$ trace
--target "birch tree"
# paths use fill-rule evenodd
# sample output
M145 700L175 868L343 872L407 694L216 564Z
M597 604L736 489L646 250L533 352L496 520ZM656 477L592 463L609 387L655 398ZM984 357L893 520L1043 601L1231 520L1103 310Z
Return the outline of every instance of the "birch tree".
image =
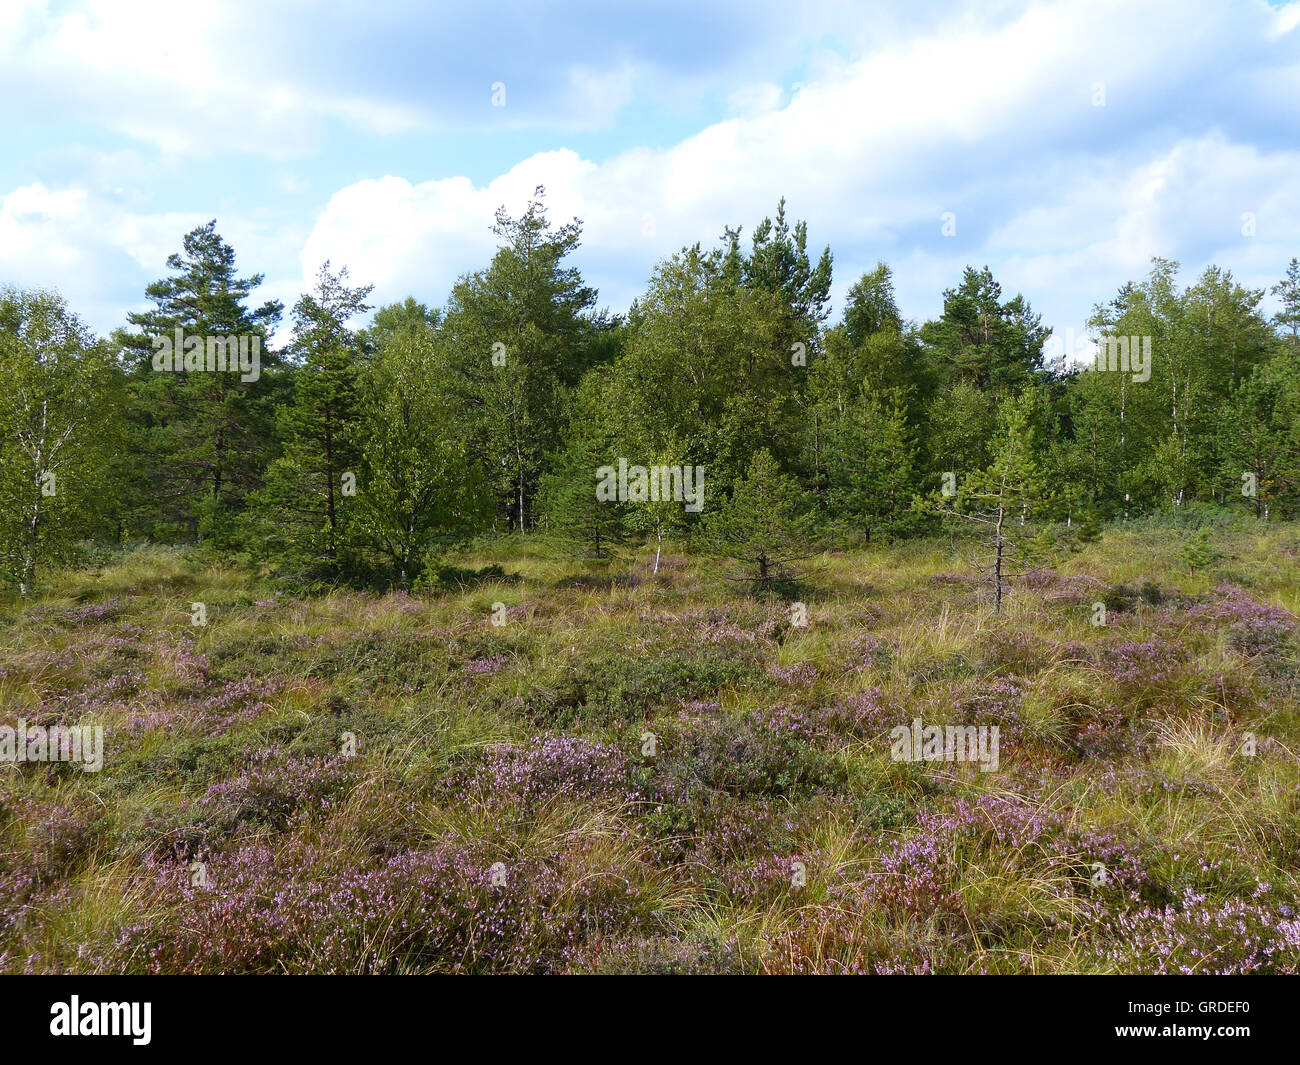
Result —
M0 563L4 577L26 595L32 591L42 567L67 559L76 540L100 529L111 492L107 490L114 450L121 442L121 377L110 355L54 293L0 290Z

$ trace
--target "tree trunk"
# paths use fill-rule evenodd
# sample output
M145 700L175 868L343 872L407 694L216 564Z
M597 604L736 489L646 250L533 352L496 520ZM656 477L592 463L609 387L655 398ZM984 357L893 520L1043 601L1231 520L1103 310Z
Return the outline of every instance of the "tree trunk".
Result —
M328 556L332 575L337 576L338 571L337 560L337 527L334 476L335 472L331 411L327 404L325 411L325 461L327 489Z
M999 503L997 514L997 519L995 543L996 550L995 573L995 613L1000 615L1003 592L1003 566L1004 540L1002 531L1005 514L1005 507Z
M20 568L19 592L23 596L27 596L34 586L39 542L39 532L44 484L45 445L49 419L47 399L42 402L41 425L39 436L35 443L33 458L33 492L30 514L25 523Z
M524 503L524 472L521 451L516 437L516 452L518 476L518 522L519 532L521 536L526 533Z

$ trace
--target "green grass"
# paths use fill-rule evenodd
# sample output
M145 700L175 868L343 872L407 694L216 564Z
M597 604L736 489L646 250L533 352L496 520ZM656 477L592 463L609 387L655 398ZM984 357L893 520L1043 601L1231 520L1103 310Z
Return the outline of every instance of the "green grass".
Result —
M0 765L0 971L70 971L939 971L944 972L1295 971L1300 858L1300 666L1294 617L1258 612L1300 610L1300 532L1284 526L1214 529L1215 562L1189 566L1184 529L1117 527L1081 552L1042 558L1036 579L1013 581L1001 617L946 541L825 554L808 561L800 593L809 624L795 624L795 603L749 597L706 559L672 551L652 576L649 547L594 565L542 539L483 541L448 561L464 572L498 564L507 573L423 593L291 595L266 574L196 561L178 549L151 547L117 555L97 569L56 573L32 600L0 603L0 724L93 724L107 729L101 773L62 764ZM893 761L888 731L920 716L926 723L999 725L1000 767ZM1228 941L1241 907L1260 949ZM1092 625L1093 604L1111 597L1106 626ZM207 625L191 624L192 603L206 604ZM503 887L489 878L496 862L510 871ZM190 886L198 862L211 883Z

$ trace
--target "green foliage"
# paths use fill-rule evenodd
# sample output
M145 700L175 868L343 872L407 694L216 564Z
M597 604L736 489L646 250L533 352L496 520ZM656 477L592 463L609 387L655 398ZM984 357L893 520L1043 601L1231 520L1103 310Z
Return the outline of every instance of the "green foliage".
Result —
M941 318L929 324L921 331L942 380L951 385L962 381L978 389L1004 395L1025 386L1044 370L1043 345L1049 331L1040 325L1040 316L1033 314L1026 300L1019 294L1004 303L1000 287L987 267L979 271L967 266L959 287L944 291L944 309Z
M626 540L628 504L624 500L601 498L597 493L598 471L617 462L619 455L604 403L607 392L605 375L594 370L583 383L573 400L569 429L563 448L552 462L552 471L542 482L541 510L548 527L596 558L607 557L610 547Z
M756 672L752 664L731 656L691 653L644 660L612 657L566 666L562 675L553 681L543 680L529 695L528 713L549 727L572 727L579 719L588 726L642 720L652 709L674 700L705 697L728 685L752 680Z
M0 291L0 449L0 581L13 583L25 594L31 590L40 569L69 560L78 539L107 533L114 528L113 500L117 492L115 459L122 447L124 394L121 376L104 343L98 343L58 296L45 292L4 289Z
M1296 489L1300 487L1300 457L1296 450L1296 416L1300 411L1300 377L1294 355L1280 352L1273 360L1253 366L1249 376L1234 384L1226 401L1218 409L1217 451L1224 499L1246 506L1257 518L1266 516L1280 504L1289 517L1295 514Z
M796 462L801 448L802 418L797 381L800 370L791 365L792 354L783 339L789 335L790 314L774 293L745 287L729 279L726 260L721 251L702 252L697 245L658 264L644 298L633 309L626 349L616 364L608 406L619 414L622 426L620 453L631 455L642 449L649 456L674 443L692 464L707 467L712 484L722 491L740 477L757 448L767 446L789 463Z
M1195 536L1184 544L1182 551L1182 556L1187 565L1194 571L1204 569L1219 560L1222 556L1213 545L1207 529L1201 529Z
M927 416L927 439L932 473L963 471L984 468L992 458L991 441L997 425L997 399L971 383L960 381L950 390L937 397L930 407Z
M989 573L994 589L995 612L1000 613L1009 566L1025 558L1033 528L1029 524L1037 509L1048 500L1047 478L1037 461L1035 423L1043 401L1040 393L1032 390L1003 401L998 409L999 431L993 442L993 460L987 467L960 478L954 494L948 498L934 497L918 504L918 508L980 526L986 556L979 565Z
M242 510L274 454L273 407L287 379L277 377L278 358L268 345L268 337L283 312L276 300L251 310L245 305L264 275L237 276L233 249L220 238L213 221L186 234L181 252L168 256L167 266L173 275L149 285L145 292L153 308L127 316L135 331L120 334L117 339L131 363L133 469L136 479L130 523L143 535L167 539L201 537L200 514L206 515L206 533L229 528L217 515ZM158 344L172 344L176 329L201 343L206 367L207 339L247 338L251 357L254 336L260 349L260 366L256 378L237 369L161 371L153 363L165 350Z
M903 322L895 300L891 269L883 262L878 262L874 270L864 275L849 289L844 314L844 327L851 344L856 348L867 342L870 337L882 332L903 333Z
M544 188L538 187L524 214L518 220L499 209L494 230L504 241L488 268L463 279L453 288L439 333L438 357L452 397L459 407L471 453L479 458L482 477L495 496L497 509L517 532L526 532L533 526L533 503L546 468L546 456L557 449L565 421L565 396L597 357L599 336L611 326L603 316L592 315L596 294L565 261L580 245L581 225L577 220L552 229L543 204Z
M1274 317L1274 323L1288 340L1293 354L1300 353L1300 260L1293 256L1288 265L1285 278L1270 289L1271 293L1281 298L1282 308Z
M437 362L430 357L433 340L428 329L410 329L395 334L362 372L358 385L359 431L357 450L360 456L353 515L348 525L350 545L365 558L378 560L385 578L404 584L416 578L429 550L451 544L481 529L488 520L490 505L479 465L473 462L467 442L457 433L454 399L447 393Z
M790 579L789 564L809 554L808 539L814 518L805 495L793 477L781 473L774 457L765 447L755 455L743 480L736 485L731 496L704 520L705 541L713 551L743 563L747 577L762 588Z
M628 528L649 534L654 537L656 549L652 572L657 574L665 542L672 537L684 535L690 524L690 517L686 509L687 503L683 500L677 500L661 493L661 499L629 500L626 510L626 523ZM657 467L680 468L687 465L683 450L673 437L658 453L651 455L650 464Z
M372 287L349 288L346 267L334 275L327 262L321 267L314 293L303 295L293 309L294 335L291 347L295 370L292 402L277 409L277 424L284 451L270 466L256 504L262 512L261 533L279 559L327 578L339 578L348 568L349 499L361 457L357 445L361 431L358 390L357 339L347 323L370 308L364 302Z
M927 529L941 508L910 503L948 473L964 485L967 512L997 505L1063 525L1039 538L1049 550L1094 542L1105 520L1179 519L1210 503L1262 521L1300 514L1300 265L1294 259L1276 287L1282 310L1269 322L1260 309L1263 291L1244 287L1216 266L1182 288L1176 263L1164 259L1093 311L1097 338L1121 337L1152 358L1145 371L1080 369L1044 360L1046 331L1021 294L1007 299L989 270L969 268L944 295L942 315L924 325L903 321L889 267L881 262L851 285L840 322L828 322L832 255L809 256L807 223L787 219L784 199L742 245L740 228L727 227L717 247L689 246L660 262L624 321L595 311L597 295L572 264L582 224L551 225L539 187L519 217L499 209L494 230L502 243L485 269L462 278L440 310L411 298L382 308L356 332L369 292L327 266L293 308L293 342L280 354L266 344L282 307L250 304L261 274L242 276L213 222L191 231L146 293L151 305L114 336L120 371L87 334L81 336L88 406L105 425L93 478L82 463L74 495L53 497L34 526L61 558L82 538L188 540L227 557L256 544L257 558L306 580L412 581L451 544L474 532L551 530L599 558L632 533L654 538L656 573L665 543L686 539L700 523L675 500L599 500L595 472L625 457L630 465L703 467L718 512L746 499L759 455L799 500L791 537L738 555L760 573L808 551L813 508L831 531L857 538L899 538ZM261 347L258 372L157 364L161 339L200 340L199 362L228 338L255 338ZM18 447L3 453L10 545L33 505ZM726 534L716 512L705 540L739 550L741 519ZM15 425L37 408L30 392L6 414ZM10 551L11 580L30 570L21 548ZM1008 427L1012 401L1024 400L1022 427ZM38 382L58 403L58 375Z
M849 405L843 424L829 436L827 447L832 510L850 516L850 521L860 522L869 539L874 531L891 537L903 534L916 523L911 503L917 482L919 447L909 421L903 393L896 388L885 394L865 388Z

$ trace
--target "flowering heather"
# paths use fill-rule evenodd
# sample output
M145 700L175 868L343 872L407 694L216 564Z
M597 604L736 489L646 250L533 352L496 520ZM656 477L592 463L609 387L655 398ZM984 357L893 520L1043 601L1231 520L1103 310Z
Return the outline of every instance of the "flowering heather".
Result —
M631 798L629 762L620 749L572 736L538 736L528 745L499 745L489 749L485 758L468 779L468 788L485 802L494 804L517 803L524 809L555 799Z
M872 635L859 635L850 640L847 647L847 666L851 671L874 666L886 666L893 656L895 648L887 639Z
M489 657L472 659L464 665L465 672L476 675L489 675L497 673L509 663L509 659L503 655L493 655Z
M703 791L717 790L745 796L801 795L834 778L839 771L832 758L809 741L815 736L798 712L747 716L730 716L691 722L665 745L665 749L655 768L654 786L670 797L688 796Z
M702 890L720 892L732 901L752 905L771 902L782 897L798 896L798 890L793 883L796 859L791 856L766 854L734 864L724 864L712 872L710 876L693 878Z
M810 738L840 737L862 739L873 739L885 736L905 712L884 697L880 688L876 687L864 692L859 692L836 698L833 703L823 703L811 708L795 708L785 704L775 704L758 711L757 716L767 728L775 732Z
M1245 654L1253 656L1276 650L1285 639L1296 632L1297 620L1292 614L1280 608L1256 602L1241 587L1225 582L1216 589L1219 601L1194 607L1188 614L1209 624L1227 627L1231 644Z
M168 642L158 647L155 653L164 666L171 679L183 685L198 686L207 682L209 668L206 655L194 652L192 643L184 641L177 643Z
M269 700L282 690L284 681L274 678L248 678L227 682L214 691L193 696L178 704L172 703L134 713L127 724L130 730L181 726L207 734L219 734L255 720L271 707Z
M791 686L805 686L810 685L816 680L818 673L817 669L809 663L799 663L787 666L775 665L768 666L768 673L782 685Z
M15 884L29 883L34 887L48 886L69 875L91 857L109 828L91 801L34 800L18 795L8 794L0 798L0 822L11 834L16 849L0 856L0 871L7 871Z
M1219 532L1229 564L1184 565L1180 534L1107 529L1100 542L1044 549L995 617L972 572L931 574L960 564L945 541L825 552L808 575L808 626L795 626L792 604L717 580L707 558L684 554L638 585L620 578L645 560L618 553L598 571L545 540L467 549L450 564L468 573L498 565L528 601L494 613L500 590L485 582L408 593L291 587L230 566L208 571L161 548L96 578L71 572L9 612L0 666L0 724L90 721L106 729L102 771L86 774L59 763L0 767L0 972L386 973L663 972L826 973L1295 972L1300 965L1295 676L1296 618L1276 604L1300 603L1300 571L1276 565L1283 535L1263 526L1247 535ZM894 760L890 731L919 717L927 724L999 728L999 767ZM1099 625L1090 606L1109 597L1124 606ZM191 626L183 607L208 602L207 626Z
M1121 911L1114 919L1108 946L1099 953L1121 971L1167 974L1235 975L1253 973L1295 973L1300 971L1300 922L1291 906L1238 899L1214 900L1189 888L1176 901L1164 906Z
M1028 676L1045 668L1052 662L1054 647L1032 634L1015 631L996 631L984 637L981 643L984 653L984 667L991 671Z
M994 678L979 685L974 695L956 701L955 709L961 723L971 725L999 725L1002 742L1011 745L1019 744L1023 740L1025 726L1020 712L1024 697L1023 687L1018 681L1006 678Z
M407 615L419 614L425 609L422 603L417 599L412 597L406 589L400 589L379 600L376 604L376 609L373 616L381 616L384 609L395 608L401 613Z
M1044 569L1030 569L1022 574L1021 579L1025 587L1035 590L1041 590L1056 585L1060 579L1056 571Z
M638 892L581 842L565 853L508 862L481 845L443 842L368 864L353 865L335 852L302 842L280 849L257 843L205 863L207 886L194 886L189 866L154 862L145 867L146 888L168 916L162 922L127 925L94 965L98 972L224 972L559 972L587 949L591 937L639 928L645 918Z
M1150 693L1176 681L1183 675L1181 671L1188 655L1187 651L1162 637L1139 641L1126 640L1106 647L1101 656L1100 663L1108 675L1123 691L1134 696Z
M342 756L322 759L279 758L279 752L272 751L266 758L235 778L219 781L209 786L197 803L204 824L211 826L215 835L228 836L249 825L285 828L297 814L321 815L328 812L345 793L354 776L350 761Z
M870 881L867 896L897 913L928 916L947 915L960 918L959 924L982 922L981 914L970 912L962 890L962 874L971 863L1011 861L1016 874L1034 877L1044 891L1066 898L1087 881L1088 871L1096 861L1107 865L1107 884L1115 886L1136 885L1146 878L1139 859L1112 835L1070 828L1062 815L1006 799L985 797L972 801L957 799L949 808L927 811L896 847L882 857L879 876Z
M583 959L583 968L603 975L626 974L683 975L694 974L738 974L746 971L737 937L733 935L722 939L703 934L689 937L632 935L610 942L602 942Z
M969 571L948 571L932 574L928 580L936 584L963 587L969 587L979 582L980 578Z
M755 629L736 624L726 618L710 617L701 628L696 630L698 638L710 644L747 643L753 644L765 638Z
M64 616L75 625L80 625L89 622L97 622L118 617L123 611L123 605L119 597L113 597L102 603L90 604L67 612Z

